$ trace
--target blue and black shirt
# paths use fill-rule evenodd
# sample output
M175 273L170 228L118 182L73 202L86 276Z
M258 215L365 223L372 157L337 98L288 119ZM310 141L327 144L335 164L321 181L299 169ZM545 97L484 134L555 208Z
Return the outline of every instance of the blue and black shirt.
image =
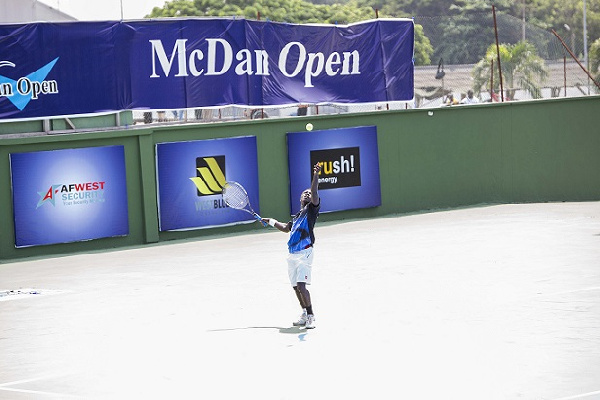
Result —
M290 237L288 241L288 248L290 253L294 253L312 246L315 242L315 238L313 229L319 213L320 204L316 206L311 202L310 202L305 206L295 215L293 217L292 221L288 222L288 226L290 226Z

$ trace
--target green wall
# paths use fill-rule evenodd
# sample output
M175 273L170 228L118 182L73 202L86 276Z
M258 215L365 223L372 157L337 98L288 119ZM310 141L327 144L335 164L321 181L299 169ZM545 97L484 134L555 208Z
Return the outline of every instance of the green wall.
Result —
M369 217L478 204L559 201L585 201L600 200L600 96L588 97L450 107L428 110L405 110L323 116L313 116L231 122L141 128L72 134L37 135L16 137L10 133L24 132L32 123L0 124L0 186L6 189L0 192L0 263L31 257L42 257L154 243L177 239L189 239L262 229L258 224L179 232L158 232L154 145L161 142L184 141L250 135L257 136L261 208L262 215L284 220L289 217L286 132L304 130L306 122L311 122L316 130L369 125L377 125L382 189L382 207L324 214L320 218L325 221ZM122 144L125 149L129 203L130 234L126 237L16 249L14 245L14 233L10 184L9 153L27 152Z

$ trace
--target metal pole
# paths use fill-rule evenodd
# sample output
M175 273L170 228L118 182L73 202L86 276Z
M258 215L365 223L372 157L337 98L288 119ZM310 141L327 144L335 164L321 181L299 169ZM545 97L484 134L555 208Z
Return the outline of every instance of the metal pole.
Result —
M493 84L494 78L493 74L494 68L494 62L492 58L491 63L491 67L490 72L491 70L490 85L490 101L492 104L493 100L493 92L494 94L493 88Z
M566 98L567 96L567 86L566 69L566 56L563 56L564 68L564 94Z
M594 80L594 79L589 72L581 63L565 43L563 39L556 33L554 29L552 29L552 33L558 38L563 46L574 60L576 61L581 68L587 75L589 80L591 79L594 83L600 90L600 84Z
M584 64L587 70L588 68L589 70L588 57L587 34L587 19L586 4L586 0L583 0L583 32L584 54ZM588 95L590 95L591 94L590 89L589 78L588 80Z
M526 39L526 17L525 4L525 0L523 0L522 5L522 41L525 41Z
M496 16L496 10L494 5L492 5L494 23L495 35L497 54L498 68L499 72L500 84L501 97L501 101L504 102L503 84L502 73L500 57L499 46L498 34Z
M120 4L121 16L121 20L124 20L123 7L123 0L120 0Z

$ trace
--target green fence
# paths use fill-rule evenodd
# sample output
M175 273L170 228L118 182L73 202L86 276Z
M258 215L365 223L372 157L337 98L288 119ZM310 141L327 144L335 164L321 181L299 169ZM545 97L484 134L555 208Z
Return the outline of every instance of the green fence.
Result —
M81 134L13 135L7 125L0 124L0 184L4 189L0 194L0 213L3 227L0 231L0 262L9 262L30 257L40 257L142 245L177 239L190 239L263 229L259 224L174 232L159 232L156 193L155 143L253 135L257 136L261 213L285 221L289 214L286 132L303 131L310 121L316 130L372 125L377 126L382 196L381 207L324 214L319 218L326 221L371 217L480 204L561 201L591 201L600 199L600 96L588 97L450 107L426 110L381 111L366 113L167 126L104 131L87 131ZM9 158L10 153L40 151L123 144L126 158L130 235L73 243L15 249ZM13 124L14 132L24 132L23 126Z

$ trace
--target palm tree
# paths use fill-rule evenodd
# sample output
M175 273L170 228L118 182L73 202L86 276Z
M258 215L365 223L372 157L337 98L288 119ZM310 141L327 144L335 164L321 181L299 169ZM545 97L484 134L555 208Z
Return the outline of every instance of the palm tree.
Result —
M535 99L541 98L541 86L548 75L544 60L537 55L536 48L530 43L526 41L521 41L515 44L503 44L499 45L503 84L506 94L509 99L514 99L515 92L519 89L525 90ZM494 92L497 92L500 85L500 82L497 65L497 57L496 44L488 46L485 57L478 62L473 69L472 74L474 78L474 89L477 94L489 90L490 84L490 67L494 66L493 76Z

